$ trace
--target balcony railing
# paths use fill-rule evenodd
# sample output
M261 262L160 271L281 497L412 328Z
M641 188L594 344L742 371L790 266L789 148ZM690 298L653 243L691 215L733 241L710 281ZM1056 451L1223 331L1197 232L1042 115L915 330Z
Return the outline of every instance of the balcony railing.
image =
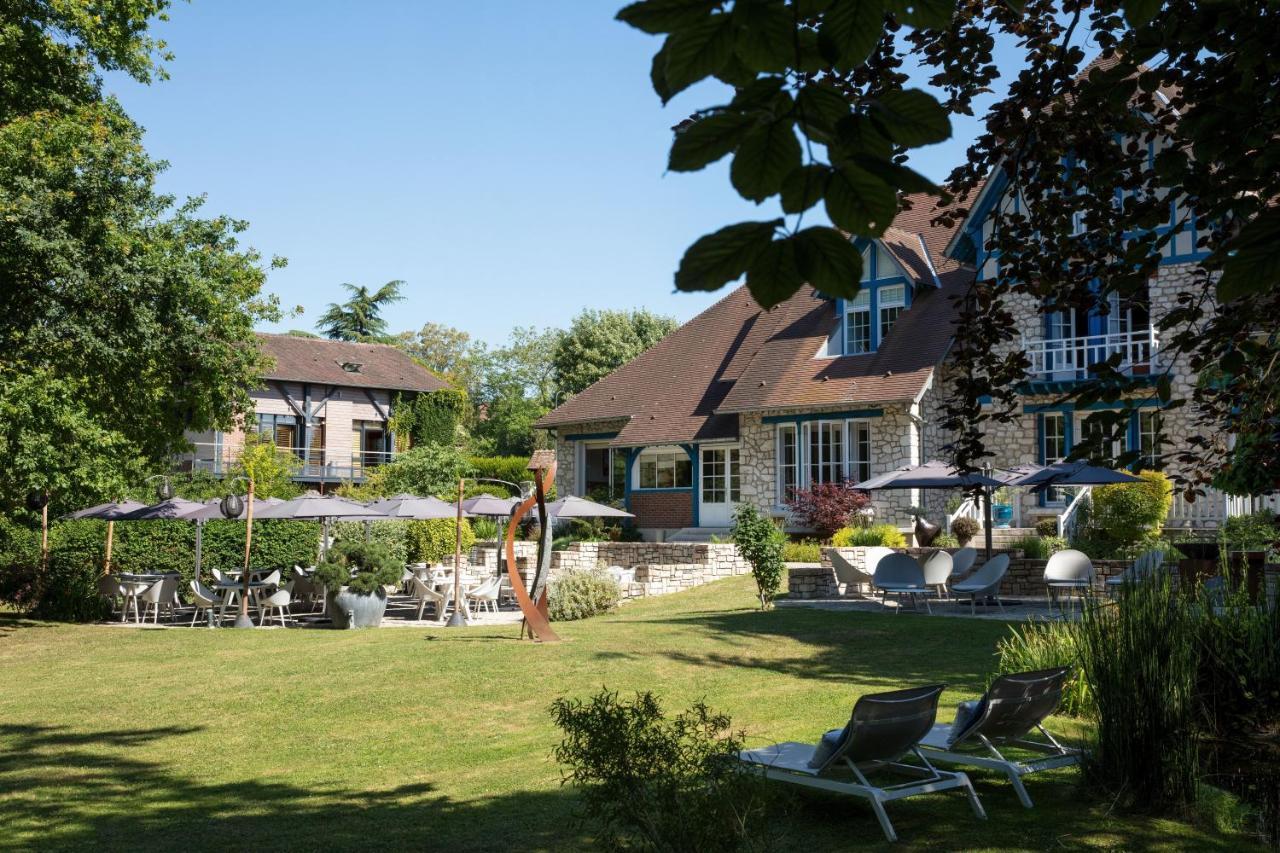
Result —
M345 481L362 482L366 476L379 466L391 460L395 454L390 452L357 452L341 457L323 450L307 455L295 450L301 464L293 479L308 482L332 482ZM174 463L179 470L205 472L220 476L231 473L237 461L239 448L234 446L229 447L218 443L195 443L192 451L178 455Z
M1132 376L1152 370L1159 346L1157 331L1151 327L1127 332L1049 339L1022 338L1022 346L1031 363L1030 374L1036 380L1067 380L1087 378L1091 367L1106 362L1114 356L1119 356L1119 370Z

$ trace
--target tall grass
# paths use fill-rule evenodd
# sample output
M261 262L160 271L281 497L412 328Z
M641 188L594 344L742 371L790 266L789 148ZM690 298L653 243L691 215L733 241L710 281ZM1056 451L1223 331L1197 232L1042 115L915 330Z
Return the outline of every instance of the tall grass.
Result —
M1064 686L1060 711L1073 716L1093 716L1096 712L1088 682L1082 673L1078 631L1073 623L1061 621L1031 619L1020 628L1012 626L1011 633L997 643L998 673L1006 674L1070 666L1072 671Z
M1193 803L1196 793L1198 746L1197 705L1195 692L1198 658L1192 611L1178 597L1168 576L1162 573L1138 584L1126 584L1117 603L1095 603L1086 608L1078 629L1082 667L1092 692L1098 721L1094 744L1085 767L1087 776L1101 789L1134 805L1161 810L1180 809Z

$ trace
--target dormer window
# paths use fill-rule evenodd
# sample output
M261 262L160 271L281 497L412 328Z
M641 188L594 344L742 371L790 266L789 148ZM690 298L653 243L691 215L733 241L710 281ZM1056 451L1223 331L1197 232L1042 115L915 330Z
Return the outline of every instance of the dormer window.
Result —
M348 362L338 362L343 371L349 373L360 373L363 365L363 363L346 361Z
M871 311L870 290L863 288L856 298L846 303L846 336L844 354L863 354L871 351Z
M884 287L878 288L879 316L879 338L882 342L886 339L900 315L906 306L906 285L893 285Z

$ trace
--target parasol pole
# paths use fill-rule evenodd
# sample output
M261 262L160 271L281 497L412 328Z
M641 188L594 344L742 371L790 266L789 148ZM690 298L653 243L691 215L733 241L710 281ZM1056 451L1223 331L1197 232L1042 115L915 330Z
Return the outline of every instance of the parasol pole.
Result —
M234 626L238 628L253 628L253 623L248 614L248 608L250 592L250 555L252 535L252 529L254 494L254 480L249 477L246 506L246 533L241 595L240 600L240 611Z
M111 563L113 547L114 525L114 519L108 519L105 549L104 568L104 574L110 574L111 570Z
M196 519L195 554L194 580L199 583L202 567L202 532L204 524L204 519Z
M42 528L41 551L41 561L42 569L46 569L48 561L48 503L46 498L45 502L41 508Z
M464 497L465 478L459 478L456 511L455 562L454 573L454 588L453 595L454 611L446 627L463 627L467 624L466 619L460 606L461 596L461 575L462 509L462 504Z

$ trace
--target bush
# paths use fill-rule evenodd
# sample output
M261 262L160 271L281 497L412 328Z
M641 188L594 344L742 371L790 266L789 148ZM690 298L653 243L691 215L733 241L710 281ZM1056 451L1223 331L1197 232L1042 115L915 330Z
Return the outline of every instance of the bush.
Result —
M1265 509L1253 514L1228 518L1222 526L1219 533L1219 539L1228 551L1242 551L1275 550L1277 542L1280 538L1280 529L1277 525L1277 517Z
M495 479L517 484L533 480L533 473L527 469L530 459L526 456L512 455L510 456L472 456L469 460L474 477ZM499 494L504 497L512 494L510 489L496 484L490 484L497 488L506 489ZM554 499L554 485L547 499Z
M893 548L906 548L906 540L902 532L892 525L883 523L862 527L846 527L836 532L832 539L833 547L868 547L881 546Z
M587 701L560 698L552 704L551 715L565 737L554 753L557 761L568 769L563 779L580 790L587 814L601 825L600 849L645 849L667 851L736 851L769 849L772 829L768 811L770 790L760 774L742 772L736 754L745 746L742 738L731 733L731 720L699 703L670 721L651 693L638 694L633 702L620 701L617 693L604 690Z
M597 569L588 571L574 571L558 576L548 584L548 613L551 621L569 621L586 618L609 611L616 607L621 598L621 592L618 582L604 570Z
M783 561L788 562L795 562L816 563L821 561L821 547L819 543L813 540L787 541L783 547Z
M384 520L369 522L369 541L378 544L387 549L388 553L402 565L409 563L409 521ZM365 542L365 522L336 522L332 529L335 542L343 542L350 541Z
M456 521L449 519L434 519L408 522L408 562L438 563L446 561L451 563L455 552L456 530ZM462 550L464 555L471 549L476 539L471 523L467 518L461 521L462 533Z
M769 609L780 588L785 565L782 557L785 535L771 520L761 515L752 504L744 503L739 505L734 517L732 539L745 560L752 566L752 572L757 584L759 598L762 610Z
M390 428L398 436L410 436L414 445L453 445L457 441L460 426L470 407L469 399L465 391L452 387L446 387L433 392L420 393L407 397L400 395L395 400Z
M368 476L364 485L351 491L364 496L388 496L401 493L407 493L422 496L437 496L450 501L456 500L459 478L471 474L471 465L461 451L450 445L422 445L398 455L388 463L378 467Z
M1072 667L1072 672L1064 686L1060 711L1076 717L1092 715L1095 711L1087 682L1081 670L1077 633L1073 624L1061 621L1031 619L1020 627L1011 626L1009 635L998 641L996 649L998 660L997 670L1000 675L1068 666Z
M867 505L870 499L866 492L853 489L849 482L818 484L807 490L796 490L787 504L797 522L804 527L811 530L823 541L829 541L835 532L850 524L855 513Z
M348 541L335 544L328 552L325 559L316 568L314 578L331 591L336 591L344 586L359 594L371 594L384 586L397 584L403 575L404 564L393 557L385 546L377 543L358 541Z
M1058 522L1056 517L1048 517L1042 518L1036 522L1035 527L1036 533L1042 537L1058 537Z
M499 540L505 536L505 528L494 519L483 517L477 517L469 520L475 540L480 541L492 541Z
M1093 488L1086 536L1106 553L1111 553L1159 536L1161 530L1172 506L1172 483L1163 473L1152 471L1141 471L1138 475L1144 482L1101 486Z
M1068 543L1060 537L1045 537L1033 535L1025 535L1009 543L1009 548L1016 550L1021 550L1027 559L1047 560L1053 554L1068 547ZM1094 553L1087 550L1086 553Z
M982 531L982 524L975 519L967 516L963 516L953 521L951 527L951 531L961 545L966 545L976 536Z
M954 536L945 532L938 535L931 544L931 547L941 549L955 549L961 547L958 539Z

